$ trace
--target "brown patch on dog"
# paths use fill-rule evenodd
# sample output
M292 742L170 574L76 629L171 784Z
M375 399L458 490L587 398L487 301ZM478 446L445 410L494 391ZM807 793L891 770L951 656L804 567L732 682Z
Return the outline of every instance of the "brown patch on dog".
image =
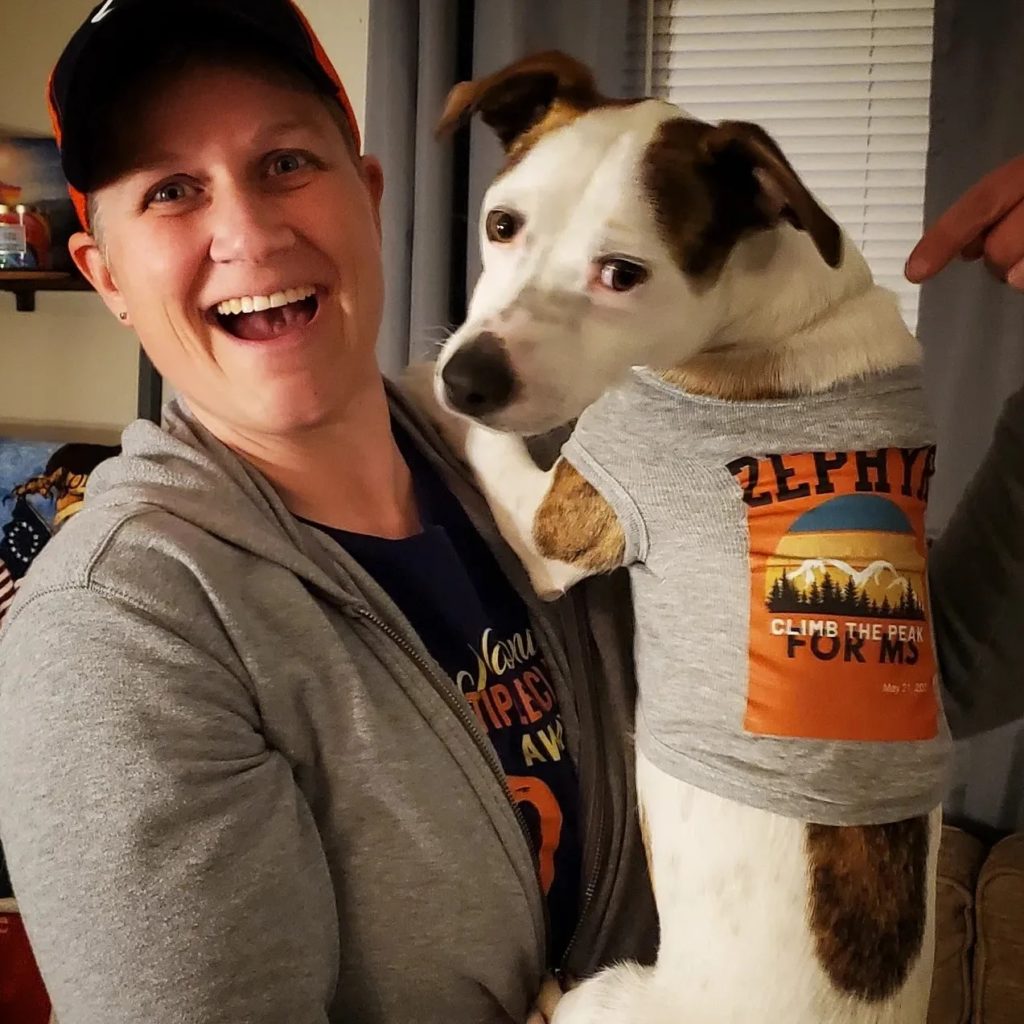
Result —
M592 72L583 64L561 51L553 50L527 56L486 77L460 83L451 90L437 128L438 135L449 134L477 114L493 129L507 152L521 135L539 123L558 100L564 108L581 113L600 105L606 99L598 92Z
M545 134L567 126L586 113L601 107L626 105L640 101L615 99L602 95L598 90L592 73L587 66L561 51L553 50L528 56L485 78L459 83L450 92L437 128L438 135L450 134L478 113L495 132L509 157L503 172L515 165Z
M663 122L643 158L642 182L651 202L659 229L681 270L705 287L713 284L738 240L752 232L771 228L784 219L810 235L825 261L835 267L841 260L841 230L812 197L774 141L761 127L743 122L723 122L716 126L683 116Z
M625 549L625 535L612 509L601 495L571 464L562 459L556 465L552 485L537 511L534 523L534 539L541 555L598 572L610 571L622 565Z
M513 141L507 150L507 160L497 176L505 174L519 163L528 152L545 136L554 131L568 126L585 114L601 108L627 105L640 101L607 99L588 107L584 108L567 101L556 100L548 110L542 119Z
M774 139L761 126L748 122L722 121L705 141L709 154L717 160L730 153L741 154L752 163L755 177L760 187L759 205L773 222L782 219L808 234L828 267L838 267L842 259L842 232L838 225L816 201Z
M893 995L902 986L922 949L927 911L927 864L930 836L928 817L919 817L886 825L841 828L809 824L806 831L810 889L810 920L818 959L834 986L840 991L870 1002L879 1002Z
M776 352L754 350L743 355L708 353L697 356L684 363L661 372L660 375L665 382L688 393L730 401L761 401L793 397L793 388L784 386L782 360Z
M568 126L594 107L585 108L566 100L556 98L541 119L513 140L508 150L510 162L516 161L542 137L552 131Z

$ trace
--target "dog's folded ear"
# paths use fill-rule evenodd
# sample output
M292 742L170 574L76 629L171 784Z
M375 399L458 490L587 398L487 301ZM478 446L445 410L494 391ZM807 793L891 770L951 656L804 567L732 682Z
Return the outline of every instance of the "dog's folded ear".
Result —
M832 267L838 266L842 258L842 241L841 230L810 193L777 144L764 129L753 123L724 120L706 134L703 141L704 153L714 163L738 162L748 165L759 188L757 206L771 225L783 218L810 236L825 262Z
M452 133L478 112L486 124L493 129L507 152L514 148L517 140L548 117L555 107L567 108L577 115L601 104L604 100L598 91L591 71L579 61L560 51L547 51L526 57L487 77L460 83L451 90L437 128L438 136Z

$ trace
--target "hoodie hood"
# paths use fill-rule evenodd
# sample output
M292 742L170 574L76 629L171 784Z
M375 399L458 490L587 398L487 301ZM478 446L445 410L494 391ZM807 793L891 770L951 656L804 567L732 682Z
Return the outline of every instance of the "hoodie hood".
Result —
M205 429L179 398L165 405L163 427L142 419L127 426L122 436L122 454L99 465L89 477L86 494L87 506L95 510L145 506L163 510L235 546L287 568L311 584L342 599L356 600L356 593L338 585L337 573L332 572L323 546L289 512L274 489L263 476Z
M343 603L365 604L365 580L355 581L364 574L327 536L295 519L274 488L260 472L216 438L199 422L183 400L177 397L164 406L162 427L144 419L131 423L123 432L121 454L98 465L89 478L85 495L91 509L146 506L163 510L230 544L287 568L311 585ZM392 415L424 451L462 499L478 506L470 511L476 525L485 528L486 511L463 466L451 456L432 427L414 411L393 385L387 387ZM517 564L505 565L514 575L522 575Z

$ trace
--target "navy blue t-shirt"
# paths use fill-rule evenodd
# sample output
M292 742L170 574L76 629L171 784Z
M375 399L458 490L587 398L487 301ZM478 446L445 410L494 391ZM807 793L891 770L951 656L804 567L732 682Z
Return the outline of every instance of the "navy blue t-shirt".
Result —
M421 453L396 429L396 440L410 468L423 532L398 540L348 532L317 525L340 544L370 574L406 616L429 651L465 697L497 753L513 795L531 831L540 879L549 907L552 964L558 964L576 925L581 873L578 780L564 740L562 720L546 662L535 641L526 608L456 500Z

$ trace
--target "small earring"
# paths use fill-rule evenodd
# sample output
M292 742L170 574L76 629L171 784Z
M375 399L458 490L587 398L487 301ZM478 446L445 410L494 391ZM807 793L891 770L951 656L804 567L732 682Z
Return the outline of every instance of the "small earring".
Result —
M127 321L128 317L128 313L125 311L123 311L118 314L120 321Z

